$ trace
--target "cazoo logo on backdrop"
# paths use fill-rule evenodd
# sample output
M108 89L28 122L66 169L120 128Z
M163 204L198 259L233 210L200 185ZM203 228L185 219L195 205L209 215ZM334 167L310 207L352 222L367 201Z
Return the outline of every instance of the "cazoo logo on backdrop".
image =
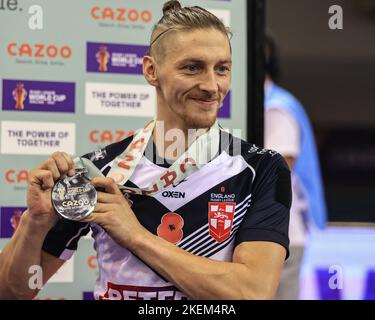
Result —
M10 58L15 59L16 64L34 64L40 66L64 66L66 61L70 61L73 55L72 47L66 44L42 43L34 43L11 41L6 46L6 53Z
M126 29L144 29L145 26L151 24L153 19L153 15L151 11L147 9L138 9L126 7L95 6L90 8L90 16L93 21L97 21L99 27L114 27Z
M89 132L89 136L90 142L102 145L103 144L118 142L134 134L134 131L116 130L102 130L94 129Z
M27 184L29 179L29 171L26 169L19 169L21 170L13 169L10 169L6 170L4 175L5 181L9 184Z

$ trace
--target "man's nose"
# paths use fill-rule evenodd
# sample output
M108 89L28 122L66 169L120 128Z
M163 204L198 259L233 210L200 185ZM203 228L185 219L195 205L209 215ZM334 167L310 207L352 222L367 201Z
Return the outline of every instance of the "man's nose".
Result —
M212 94L217 93L218 89L218 85L217 76L214 70L210 71L208 71L203 74L202 77L199 87L202 91L204 91L208 92Z

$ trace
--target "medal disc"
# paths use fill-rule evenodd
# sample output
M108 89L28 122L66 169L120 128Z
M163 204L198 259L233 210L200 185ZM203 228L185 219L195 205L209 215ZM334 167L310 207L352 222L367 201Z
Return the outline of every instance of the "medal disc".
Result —
M94 211L97 201L97 193L90 181L83 173L79 173L71 177L66 177L56 182L52 190L52 203L56 212L64 218L75 221L79 221L89 216Z

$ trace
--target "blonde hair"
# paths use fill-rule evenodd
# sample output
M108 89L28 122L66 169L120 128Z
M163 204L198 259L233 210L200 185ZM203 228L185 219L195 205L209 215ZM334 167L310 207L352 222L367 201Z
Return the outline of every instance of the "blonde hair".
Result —
M149 49L149 54L152 55L156 53L153 49L153 45L159 41L163 36L171 30L189 31L192 30L213 28L227 35L229 43L230 45L230 39L232 35L230 31L219 18L205 9L198 6L190 7L182 7L178 0L172 0L166 2L163 7L163 16L157 23L152 30Z

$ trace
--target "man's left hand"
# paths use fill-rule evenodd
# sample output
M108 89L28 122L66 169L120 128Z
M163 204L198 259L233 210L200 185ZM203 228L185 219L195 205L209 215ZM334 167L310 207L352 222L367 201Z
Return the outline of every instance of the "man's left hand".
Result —
M101 226L111 237L115 241L120 245L129 249L131 248L132 241L141 234L147 232L147 231L139 222L134 213L131 209L128 202L116 184L113 179L105 177L95 177L91 182L95 188L99 187L105 189L105 192L97 192L97 204L93 213L87 218L82 221L95 223Z

